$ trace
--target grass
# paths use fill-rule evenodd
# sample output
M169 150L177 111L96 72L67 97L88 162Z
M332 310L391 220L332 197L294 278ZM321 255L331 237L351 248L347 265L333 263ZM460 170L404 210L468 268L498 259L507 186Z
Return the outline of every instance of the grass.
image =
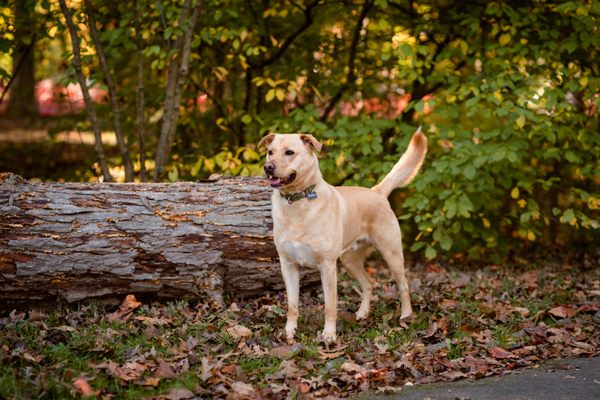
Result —
M295 379L278 376L283 360L271 354L272 349L288 346L281 340L281 332L285 323L285 303L283 294L239 303L237 309L209 310L202 304L191 301L145 304L125 319L111 322L107 317L114 309L99 303L91 302L74 306L60 306L37 318L17 314L0 316L0 398L73 398L76 394L72 381L83 375L91 387L115 398L136 399L167 393L173 388L183 388L212 397L222 397L235 381L244 381L258 390L269 390L275 385L286 386L286 397L304 396L298 384L305 382L304 390L316 393L325 386L333 394L337 390L358 390L359 384L352 373L341 372L343 362L359 363L367 370L384 371L405 355L412 354L412 361L422 375L437 374L437 370L428 370L429 357L463 362L466 355L487 357L492 346L509 350L530 343L530 336L524 334L524 325L543 323L547 326L561 328L546 312L553 307L585 300L588 292L576 290L599 278L598 270L586 275L559 272L555 275L541 274L536 290L523 290L515 278L519 271L487 271L458 289L452 285L459 275L450 273L447 280L428 282L426 275L418 275L423 282L420 290L413 293L416 314L409 322L401 323L398 319L399 300L382 297L373 303L370 317L365 321L356 322L352 316L361 300L349 285L341 289L338 325L339 347L327 350L316 339L323 325L323 306L318 291L309 295L304 294L297 335L297 347L285 357L286 363L297 369L299 374ZM123 380L119 374L96 366L112 361L123 371L128 362L137 362L146 368L133 380ZM226 330L235 324L251 328L252 336L240 342ZM175 376L156 379L159 359L168 364ZM497 314L508 306L527 307L531 314L525 318L519 313ZM374 385L394 384L373 373ZM402 381L410 371L389 375ZM379 281L390 282L383 269ZM593 323L584 332L596 332ZM455 301L455 305L444 303L444 299ZM338 382L338 389L326 382ZM438 324L438 330L431 329L434 322Z

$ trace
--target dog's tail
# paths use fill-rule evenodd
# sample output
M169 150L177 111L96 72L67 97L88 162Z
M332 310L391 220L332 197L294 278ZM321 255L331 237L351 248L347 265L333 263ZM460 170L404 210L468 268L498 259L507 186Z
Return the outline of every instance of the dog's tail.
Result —
M406 151L388 174L384 178L381 182L371 189L387 197L396 188L407 185L417 174L424 160L427 149L427 138L421 131L420 126L413 136Z

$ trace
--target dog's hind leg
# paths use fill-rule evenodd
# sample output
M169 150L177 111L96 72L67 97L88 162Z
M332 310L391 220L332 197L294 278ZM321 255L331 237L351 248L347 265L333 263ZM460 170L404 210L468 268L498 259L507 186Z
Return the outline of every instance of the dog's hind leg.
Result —
M372 285L364 268L364 261L372 251L372 248L369 244L356 249L348 250L342 254L341 259L343 266L350 275L359 282L361 290L361 303L356 315L356 319L359 320L366 318L369 314L372 291Z
M398 289L400 293L401 305L401 318L408 318L412 313L410 294L407 279L405 273L404 258L402 249L400 229L396 219L388 219L374 225L378 228L371 233L371 238L374 244L386 262L397 284Z

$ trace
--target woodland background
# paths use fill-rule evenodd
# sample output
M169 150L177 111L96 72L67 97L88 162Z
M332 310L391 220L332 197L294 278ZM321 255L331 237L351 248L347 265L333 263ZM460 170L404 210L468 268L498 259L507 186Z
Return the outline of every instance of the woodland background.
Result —
M10 171L30 180L24 183L12 174L0 174L0 247L0 277L3 295L23 287L18 280L32 276L27 261L59 274L41 274L19 310L0 309L0 399L44 398L155 399L221 398L268 399L367 396L377 392L400 393L406 385L487 377L537 365L550 358L600 356L600 270L599 266L600 136L598 131L600 96L600 1L368 0L0 0L0 173ZM373 185L396 161L419 125L430 139L427 160L414 183L390 196L403 229L414 318L399 321L399 296L386 267L377 258L367 261L367 272L375 283L371 316L360 322L353 317L360 302L357 283L339 272L338 343L332 348L322 346L316 335L323 322L323 300L319 290L303 290L296 344L286 343L282 335L286 310L285 291L265 291L250 297L226 291L221 302L195 297L158 302L132 293L125 298L108 289L108 301L52 301L48 308L32 304L37 290L65 287L65 265L59 257L70 251L98 255L100 267L75 253L70 262L90 275L70 274L75 286L102 285L108 266L118 265L121 246L140 245L139 235L120 230L112 215L87 213L101 218L81 228L79 214L65 219L53 212L86 213L85 207L117 215L127 206L146 208L142 217L133 211L125 218L150 230L149 218L197 226L171 205L197 206L203 195L185 203L187 189L203 190L201 184L156 185L164 192L150 201L120 193L109 203L102 193L85 201L81 190L61 191L66 185L36 184L40 181L123 182L201 181L213 175L262 175L262 155L255 145L266 132L308 132L326 143L320 165L327 180L334 184ZM161 223L150 236L157 238L137 260L152 267L137 272L161 274L167 259L156 254L166 249L177 258L169 272L190 260L204 262L171 240L179 231ZM248 196L236 200L237 207L213 200L217 216L236 221L231 214L265 207L264 215L252 221L268 232L268 189L261 179L230 179L204 186L238 188L266 196L258 206L241 206ZM244 266L258 271L251 259L254 242L241 243L239 231L210 237ZM22 253L19 243L37 244L42 261ZM84 236L84 242L48 227L53 224ZM263 232L253 238L271 246L270 233ZM114 253L106 252L107 237L116 242Z
M422 172L408 190L401 190L392 197L411 250L432 259L441 254L463 259L523 253L534 248L582 250L598 244L600 195L598 112L600 97L600 1L461 1L313 0L299 1L193 0L73 1L21 0L0 2L0 77L2 84L0 135L0 169L43 180L92 181L169 181L205 179L212 174L261 175L261 157L255 145L265 132L310 132L327 144L320 163L327 180L333 184L373 185L397 160L417 126L422 125L430 141L430 151ZM89 87L90 102L86 107L78 81Z

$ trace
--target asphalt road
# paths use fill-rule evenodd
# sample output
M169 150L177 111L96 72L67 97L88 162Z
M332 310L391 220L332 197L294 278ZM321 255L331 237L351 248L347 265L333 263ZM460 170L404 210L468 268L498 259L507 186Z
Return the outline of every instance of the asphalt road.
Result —
M388 400L392 399L411 400L589 400L600 399L600 357L588 358L553 360L543 364L537 368L521 370L502 376L492 377L474 381L461 381L404 387L398 393L383 395L362 395L358 398Z

